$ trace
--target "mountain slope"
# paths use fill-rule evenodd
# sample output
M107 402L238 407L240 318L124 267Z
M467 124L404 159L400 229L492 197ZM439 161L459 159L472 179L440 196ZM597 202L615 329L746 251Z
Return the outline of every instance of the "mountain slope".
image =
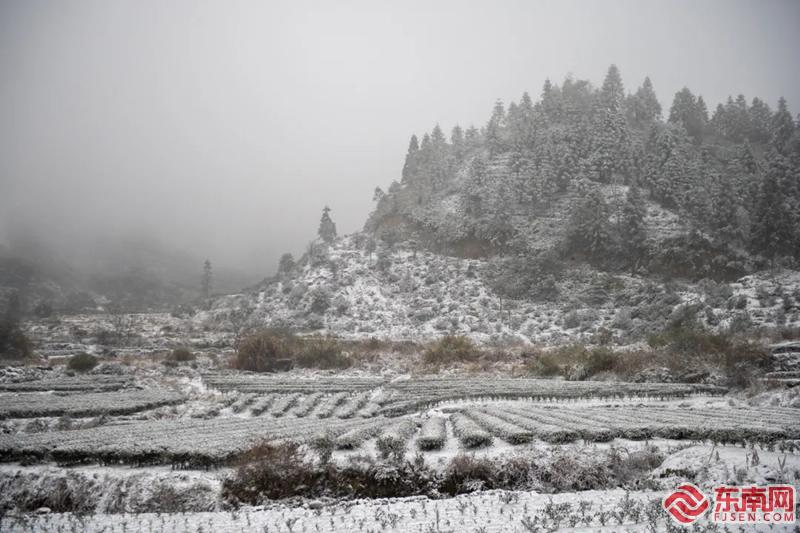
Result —
M730 284L705 281L698 283L657 283L637 276L611 275L582 264L573 265L558 279L552 298L515 300L501 297L491 287L492 260L462 259L424 251L407 242L389 246L381 242L373 255L365 250L368 236L356 234L337 239L331 246L317 241L314 261L307 258L290 271L267 281L243 303L241 296L218 300L212 315L222 316L232 308L243 306L251 308L250 324L275 326L337 335L347 338L380 338L424 340L449 333L464 334L482 342L562 343L577 340L630 342L662 329L669 322L690 312L710 328L775 326L800 327L800 273L792 271L772 272L748 276Z

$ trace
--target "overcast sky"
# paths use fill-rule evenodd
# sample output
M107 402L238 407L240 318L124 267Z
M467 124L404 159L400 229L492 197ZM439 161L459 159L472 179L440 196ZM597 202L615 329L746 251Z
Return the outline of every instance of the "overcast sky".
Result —
M167 244L211 259L216 265L245 267L257 278L272 271L282 251L300 252L315 235L322 206L329 204L341 234L359 230L371 208L372 190L398 179L410 134L430 130L438 121L447 133L454 124L483 126L496 99L518 99L525 89L537 98L546 77L559 83L568 74L600 84L610 62L619 65L627 90L633 91L648 74L665 109L683 85L704 96L711 110L730 94L760 96L773 107L783 94L795 114L800 106L800 1L463 1L226 1L130 0L66 1L0 0L0 239L6 238L23 222L31 221L48 239L66 244L131 233L156 235Z

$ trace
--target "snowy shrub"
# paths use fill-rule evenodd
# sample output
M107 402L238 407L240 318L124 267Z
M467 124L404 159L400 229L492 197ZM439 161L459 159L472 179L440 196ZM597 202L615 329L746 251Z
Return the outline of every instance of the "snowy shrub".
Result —
M0 319L0 357L14 360L25 359L31 355L31 345L29 340L20 327L11 320Z
M331 304L331 298L330 293L325 287L316 287L309 292L310 303L309 308L309 312L319 314L324 314Z
M299 282L292 288L288 298L288 302L291 307L295 307L302 299L305 295L308 290L308 286L303 282Z
M332 457L336 444L335 438L329 433L323 433L314 437L308 445L317 453L321 464L328 464Z
M563 316L562 323L563 327L567 329L574 329L580 326L581 321L579 313L576 311L571 311Z
M377 255L377 259L375 264L375 268L380 272L384 273L388 271L391 267L392 263L392 254L390 249L384 247L380 249Z
M302 327L306 330L314 331L323 329L325 326L325 321L321 314L311 313L307 317L304 323L302 323Z
M613 320L612 325L614 328L622 330L627 332L631 330L633 324L632 323L631 313L629 309L623 308L618 311Z
M561 262L551 253L544 253L532 257L520 255L507 257L499 257L492 260L486 270L486 276L489 286L499 295L515 299L532 298L543 301L548 301L558 297L557 281L563 269Z
M426 308L421 308L413 312L412 318L419 323L425 322L432 319L435 315L434 311L429 307L424 307Z
M586 460L564 451L547 464L546 469L540 476L546 479L548 484L557 491L571 491L598 490L609 487L611 483L611 475L602 458L591 460Z
M410 272L407 271L404 275L400 280L399 287L401 291L405 293L409 293L413 292L416 288L416 283Z
M178 362L187 362L195 360L195 354L185 347L180 347L172 350L167 360Z
M320 266L328 262L329 256L329 248L326 244L317 242L309 244L307 251L308 260L311 266L314 267Z
M90 354L82 352L73 356L68 360L67 365L68 370L79 372L86 372L94 368L99 363L96 357Z
M746 295L735 295L728 299L726 306L729 310L737 309L741 310L746 308L748 303Z
M732 317L727 330L732 334L741 334L749 332L753 329L753 322L750 316L747 312L738 312Z
M239 466L233 476L226 478L223 484L223 497L249 503L259 503L263 498L276 499L300 495L312 485L315 474L313 466L307 459L297 444L289 443L274 445L263 443L254 447L241 457Z
M406 443L417 428L416 423L410 419L405 419L382 430L376 441L376 446L381 457L385 460L391 460L398 463L404 459L406 450Z
M443 475L441 486L442 491L447 494L453 495L472 492L483 489L489 490L495 488L495 480L497 473L497 468L492 461L465 454L459 454L451 460Z
M350 304L346 297L340 294L333 301L333 306L335 310L338 315L342 315L346 313L349 308Z
M727 376L731 386L744 387L748 385L753 372L759 370L763 371L772 363L768 351L763 345L727 334L709 332L696 323L686 323L667 328L658 334L651 335L648 339L650 346L664 349L665 365L674 371L685 373L694 366L700 368L710 365L715 366ZM746 329L746 324L731 324L731 331L742 331Z
M704 279L699 283L699 287L703 292L705 296L705 303L712 307L723 307L726 303L733 295L733 291L729 284L725 283L719 283L712 280Z

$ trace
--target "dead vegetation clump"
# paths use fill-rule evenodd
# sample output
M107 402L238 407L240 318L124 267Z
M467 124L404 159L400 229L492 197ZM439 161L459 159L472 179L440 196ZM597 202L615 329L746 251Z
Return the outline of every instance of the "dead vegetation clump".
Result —
M545 351L534 351L527 355L524 367L527 373L544 377L561 377L568 380L586 380L606 376L626 381L664 381L697 382L712 380L719 384L737 388L748 388L756 378L769 370L771 363L769 352L763 344L731 333L719 333L708 331L695 322L674 324L648 338L649 348L632 350L616 350L603 346L592 347L581 344L568 345Z
M343 349L341 342L334 338L314 336L310 337L300 337L286 330L268 328L260 330L244 338L239 344L236 355L231 366L236 369L257 372L271 372L290 369L295 365L306 368L333 369L342 369L351 366L352 361Z
M454 495L492 489L515 490L535 490L551 492L654 487L648 474L663 462L664 455L655 447L633 452L613 448L592 454L579 454L572 450L563 450L551 455L533 457L518 455L500 458L479 457L463 453L453 457L442 471L429 467L420 453L411 459L383 461L367 456L352 457L344 466L329 461L326 446L319 449L320 461L312 461L296 443L273 444L263 443L242 456L237 469L223 484L223 497L231 505L247 504L257 505L269 500L295 497L388 498L422 495L433 496Z
M447 335L429 345L423 353L423 361L429 365L441 365L454 363L475 361L481 354L481 350L468 338L464 336L459 336Z

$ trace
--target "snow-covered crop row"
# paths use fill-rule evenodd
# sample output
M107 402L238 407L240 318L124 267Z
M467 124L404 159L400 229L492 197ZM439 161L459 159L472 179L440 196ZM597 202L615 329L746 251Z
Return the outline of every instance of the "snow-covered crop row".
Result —
M800 412L782 419L770 418L760 412L747 409L695 409L672 407L591 407L578 410L565 408L557 409L531 405L524 407L500 406L469 410L465 412L469 417L493 434L509 442L508 428L496 422L500 420L530 431L537 439L552 443L562 443L580 439L598 442L606 442L615 438L642 439L657 437L672 439L714 440L722 442L740 442L747 441L770 442L779 440L800 438Z
M537 421L573 431L582 439L594 442L608 442L619 436L620 432L612 428L620 428L620 423L611 424L611 428L608 423L604 423L594 418L582 410L568 409L537 409L535 416ZM523 409L515 412L524 416L528 414L527 410Z
M362 410L369 400L369 392L355 394L350 396L336 413L336 416L340 418L351 418L353 417Z
M515 424L520 427L532 431L535 437L545 442L553 444L560 444L575 441L578 437L578 433L569 428L549 423L546 418L537 418L535 413L527 413L523 416L506 409L495 409L488 411L499 418Z
M424 421L421 428L419 437L417 439L417 446L424 451L441 449L445 444L447 436L446 429L446 422L445 418L438 416L432 416Z
M391 445L397 446L405 444L418 429L415 419L405 418L386 427L381 430L377 439L379 444L382 442Z
M450 417L454 432L463 446L467 448L472 448L489 445L492 441L492 435L482 428L475 422L461 413L453 413Z
M72 377L68 376L15 382L0 382L0 391L19 392L37 392L41 391L72 392L115 391L131 386L133 383L130 377L100 374L102 375L76 376Z
M276 417L280 417L284 415L295 406L301 397L301 394L297 393L280 395L272 405L269 411L270 415Z
M251 413L255 416L259 416L270 409L271 405L275 402L278 396L273 394L268 394L268 395L259 397L256 401L254 401L251 407Z
M0 419L9 418L52 417L66 415L74 417L84 417L102 415L122 415L182 402L184 398L181 394L163 390L133 390L127 391L58 395L39 393L0 394Z
M230 407L233 413L240 413L244 411L256 400L258 396L252 393L247 393L240 396Z
M301 417L308 416L317 406L323 398L325 394L317 392L304 397L295 408L292 413L294 416Z
M269 393L306 393L323 392L327 393L340 392L352 392L377 388L383 384L382 380L374 378L338 377L298 378L239 374L235 373L227 374L209 374L202 375L204 383L209 387L223 391L234 390L242 392Z
M391 423L391 419L386 419L382 417L375 417L377 418L369 419L367 423L351 429L343 433L336 438L335 443L337 449L347 449L347 450L359 448L365 441L376 436L387 425Z
M681 397L693 394L722 394L724 389L712 386L693 384L642 383L575 381L512 378L500 379L440 378L426 378L403 381L387 384L386 388L396 392L385 405L380 413L390 416L411 412L445 402L463 399L529 399L541 401L552 400L565 401L586 398L607 398L644 397L670 398Z
M330 418L338 407L347 399L349 393L343 392L338 392L327 396L322 400L315 413L317 418Z
M329 433L335 437L351 429L368 425L372 420L357 419L345 420L334 418L320 420L312 417L254 418L229 417L205 420L185 419L139 421L127 421L86 429L10 435L0 435L0 459L10 461L21 459L50 459L63 463L90 461L105 463L129 463L133 464L166 463L206 466L219 464L250 448L260 441L283 439L303 442L320 433Z
M471 409L463 411L465 415L492 434L511 444L521 444L529 442L533 439L534 435L532 431L487 413Z

